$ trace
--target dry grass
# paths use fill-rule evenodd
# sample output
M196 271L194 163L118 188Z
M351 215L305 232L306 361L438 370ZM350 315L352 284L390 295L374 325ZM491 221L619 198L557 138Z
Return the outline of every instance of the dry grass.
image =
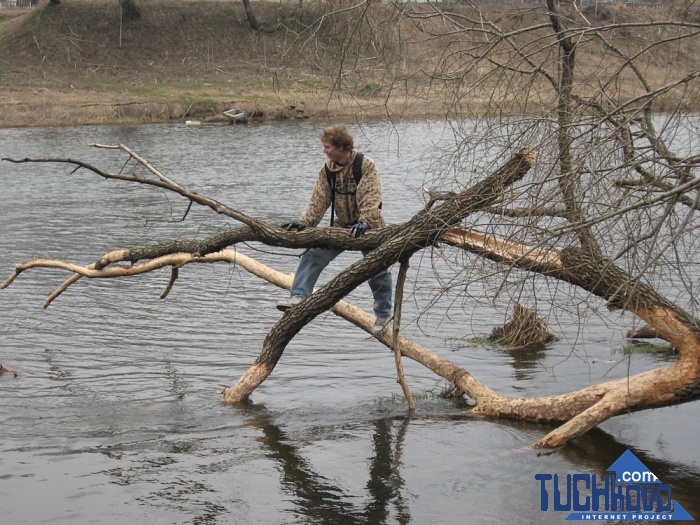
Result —
M9 15L0 22L2 60L0 105L4 126L131 122L159 122L182 118L219 119L223 110L236 107L274 119L299 116L290 106L303 110L304 116L341 116L370 117L391 114L410 117L441 112L440 105L407 93L385 100L372 65L358 68L338 86L336 76L343 47L333 26L307 31L304 26L330 8L310 6L302 12L287 4L254 3L257 18L267 27L266 31L251 31L240 2L198 1L181 2L143 1L141 21L121 25L118 3L113 1L63 0L59 7L45 5L35 9L1 11Z
M521 97L522 90L531 87L492 73L492 66L469 63L468 51L480 38L467 31L459 35L443 34L446 22L438 18L407 18L404 4L373 4L370 15L360 10L335 9L346 5L337 0L317 4L308 0L300 10L297 3L254 2L255 13L265 30L251 31L241 2L217 0L141 0L142 20L125 24L121 22L118 2L111 0L63 0L59 6L42 5L36 9L0 9L0 78L3 88L0 98L4 126L134 122L159 122L189 118L209 120L220 118L223 110L236 107L276 120L299 115L290 106L303 110L304 116L353 118L441 116L465 104L471 112L542 112L552 108L553 92L537 88L537 96ZM492 6L486 14L509 30L545 20L541 7L522 6ZM656 64L649 63L647 71L660 77L668 67L667 61L689 53L687 60L697 60L697 51L679 46ZM599 81L601 69L596 55L580 67L581 75ZM472 7L447 3L446 8L463 23L475 17ZM531 33L517 44L523 47L540 45ZM543 48L532 55L546 62L550 52ZM415 3L412 8L430 13L430 6ZM599 14L604 20L613 15L606 11ZM452 80L435 79L452 75ZM629 38L623 44L635 46Z

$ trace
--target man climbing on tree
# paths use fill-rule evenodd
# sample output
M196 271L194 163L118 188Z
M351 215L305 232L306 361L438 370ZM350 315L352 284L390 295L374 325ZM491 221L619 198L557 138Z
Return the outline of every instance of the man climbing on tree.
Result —
M320 173L307 206L299 220L283 224L282 227L289 231L300 231L307 227L314 227L319 224L327 209L331 207L330 225L349 229L349 235L354 238L361 237L368 229L384 227L380 178L374 160L354 150L354 140L344 124L339 124L324 129L320 136L327 159ZM277 308L283 311L301 302L311 294L314 286L322 271L342 251L329 248L312 248L305 251L301 257L293 283L290 297L277 303ZM374 311L376 318L374 334L382 333L392 317L392 277L388 268L377 274L368 281L374 297Z

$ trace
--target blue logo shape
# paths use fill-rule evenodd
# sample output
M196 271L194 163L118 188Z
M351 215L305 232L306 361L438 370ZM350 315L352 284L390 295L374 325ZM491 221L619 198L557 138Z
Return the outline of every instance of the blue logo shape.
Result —
M644 465L631 451L627 449L607 470L607 474L597 480L595 474L569 474L564 477L556 474L536 474L534 478L540 482L541 511L549 510L551 496L554 511L574 511L566 517L566 521L654 521L658 520L665 521L673 520L694 521L694 518L673 498L671 485L665 484Z
M616 483L662 483L628 448L607 470L609 472L616 472Z

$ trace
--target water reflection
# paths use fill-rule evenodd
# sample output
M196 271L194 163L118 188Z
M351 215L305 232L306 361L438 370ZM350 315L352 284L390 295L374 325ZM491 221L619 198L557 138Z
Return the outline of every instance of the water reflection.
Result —
M478 422L480 418L447 413L417 416L390 415L373 419L363 439L371 442L371 453L362 464L366 469L365 491L362 503L357 503L359 496L342 487L348 480L341 476L328 477L308 458L310 447L320 447L319 435L315 435L316 442L306 432L300 437L295 431L275 422L276 417L264 406L251 404L246 411L253 416L247 418L246 425L260 430L263 436L258 440L267 450L267 456L277 464L282 490L294 505L292 512L304 523L347 524L377 524L394 523L405 524L417 521L410 508L416 503L410 496L409 484L402 473L404 448L413 428L419 434L421 425L411 427L414 422L434 424L440 421ZM488 442L474 443L459 454L469 458L463 471L464 483L474 483L475 493L467 498L469 506L476 504L485 488L482 479L490 480L490 494L503 494L503 489L510 484L507 477L497 482L486 474L493 468L499 471L507 465L521 482L520 490L532 488L532 501L522 511L524 522L515 519L514 523L527 523L539 516L541 523L555 522L562 517L561 513L540 513L537 507L535 472L567 474L593 472L602 478L608 467L630 447L606 431L595 429L567 446L530 464L531 474L523 479L521 469L539 453L526 447L497 451ZM634 449L636 456L665 483L673 479L673 495L693 516L699 513L696 488L700 482L700 469L680 463L662 461L643 450ZM544 434L554 426L515 421L499 421L501 428L508 428L513 435ZM336 428L321 431L324 440L336 432ZM335 465L337 473L343 471L343 465ZM424 470L425 481L430 479ZM430 457L429 447L424 452ZM456 517L458 511L449 514ZM440 440L435 443L439 449ZM448 498L456 495L446 494Z
M513 350L505 350L512 358L511 364L515 370L514 377L517 381L524 380L532 380L537 374L541 372L542 364L546 356L546 348L539 347L537 348L532 348Z
M255 416L247 420L247 424L264 432L261 441L268 450L268 456L278 464L281 473L283 491L291 497L295 505L295 512L303 516L305 523L351 524L386 524L392 505L395 511L396 522L402 524L410 523L411 519L408 506L402 495L403 480L400 473L401 455L404 439L412 416L381 418L374 421L374 431L372 437L373 453L369 461L369 472L366 487L369 498L360 510L352 501L352 496L330 480L314 470L313 466L304 456L300 446L277 425L264 406L255 405L248 408L255 412ZM394 431L395 422L399 423L399 429Z
M393 504L396 514L396 521L401 524L409 523L411 519L409 508L401 493L404 482L400 472L401 460L405 438L412 415L399 419L379 419L374 421L375 431L373 435L374 455L371 461L370 476L367 486L369 492L373 500L368 504L365 513L365 523L385 523L389 515L388 504ZM394 438L393 425L394 421L399 422L399 427Z

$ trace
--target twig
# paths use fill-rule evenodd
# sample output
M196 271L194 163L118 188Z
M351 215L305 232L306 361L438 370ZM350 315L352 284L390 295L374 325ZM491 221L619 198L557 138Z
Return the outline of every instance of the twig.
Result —
M84 162L65 158L26 158L22 159L4 158L2 160L15 163L38 162L47 162L72 164L80 168L86 169L106 179L112 179L139 183L162 188L176 193L201 205L208 207L217 213L230 217L245 224L258 233L266 226L261 222L221 203L188 190L159 172L147 161L124 145L111 146L91 143L91 147L114 150L122 150L156 176L158 180L137 175L130 175L110 173Z
M401 354L398 344L400 326L401 310L403 298L403 290L409 264L408 259L401 259L399 275L397 280L395 298L392 338L392 347L395 357L397 372L397 382L400 384L409 406L409 411L414 412L416 408L410 389L406 381L403 369Z
M179 276L179 266L173 266L170 278L163 292L161 293L160 298L162 299L166 298L175 282Z
M182 119L186 118L186 117L193 105L193 103L192 102L184 113L182 117Z
M34 37L34 40L36 45L39 50L41 55L42 55L42 62L46 60L46 56L43 52L37 39L35 35Z

